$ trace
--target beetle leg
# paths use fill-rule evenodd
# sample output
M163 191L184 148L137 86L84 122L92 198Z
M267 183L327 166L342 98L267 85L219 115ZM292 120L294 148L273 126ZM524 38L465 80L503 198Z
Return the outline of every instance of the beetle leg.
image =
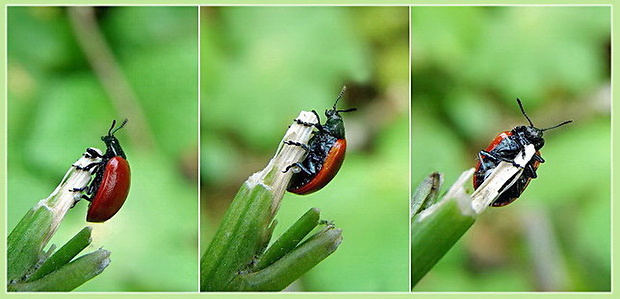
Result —
M294 163L286 167L286 168L283 172L285 173L289 171L291 168L296 167L307 174L310 175L312 174L312 172L303 166L301 163L297 162L298 163Z
M93 148L89 148L91 147L87 148L85 153L84 154L85 157L88 158L102 158L103 156Z
M314 125L319 131L324 132L326 132L321 124L320 117L318 113L314 110L311 111L317 118L318 123L314 124Z
M320 118L318 113L314 110L310 111L316 116L318 121L317 123L313 123L305 122L301 120L297 119L294 119L294 121L301 125L308 126L312 126L318 129L319 131L324 132L324 128L323 127L320 123Z
M83 167L82 167L76 164L72 164L72 167L75 167L77 170L84 171L86 167L87 166Z
M94 189L94 185L90 185L84 188L85 194L82 194L81 198L86 200L90 202L91 202L94 196L93 194ZM90 195L92 196L89 196Z
M545 161L540 155L536 154L534 154L532 159L533 159L541 163L544 163Z
M532 179L537 178L536 170L534 168L532 164L528 163L525 167L523 173L523 174Z
M293 141L285 141L282 143L289 145L298 146L303 148L306 152L306 154L309 150L309 147L305 144Z
M83 191L88 187L86 186L79 188L74 188L68 190L71 192L79 192Z
M292 164L287 166L283 172L284 173L288 172L291 168L296 166L300 167L300 163L294 163Z
M294 121L301 125L302 125L309 127L314 126L317 124L306 122L305 122L299 119L294 119Z
M79 166L74 164L73 166L78 170L85 171L89 171L94 168L102 164L99 162L93 162L95 163L91 163L83 167Z
M98 170L101 169L102 165L105 165L101 162L97 162L99 163L92 163L86 166L85 169L85 170L90 171L92 169L93 173L94 172L100 171Z
M484 150L481 150L478 154L480 161L482 161L482 158L483 156L491 159L497 162L501 162L500 161L511 163L514 167L518 167L521 168L521 166L512 160L508 158L503 157Z
M78 196L78 194L76 194L73 198L74 200L70 208L70 209L74 207L75 207L75 205L79 202L82 197L83 196Z
M479 160L482 161L484 156L485 157L491 159L496 162L504 161L507 162L511 162L511 160L494 154L490 152L483 150L481 150L478 154Z
M317 118L318 122L319 123L312 123L303 121L299 119L294 119L294 121L298 124L303 125L309 127L315 127L320 126L320 119L317 112L313 110L312 109L312 113L314 113Z
M74 200L70 208L72 208L79 202L83 195L79 193L77 194L75 194L73 198ZM68 190L71 192L80 192L86 189L88 187L86 186L79 188L72 188Z
M71 206L70 208L72 208L81 200L79 199L84 199L90 202L93 199L85 194L79 193L74 195L74 201ZM85 187L77 188L72 188L68 190L71 192L84 192L84 191L88 194L92 194L91 192L91 188L88 186L83 186Z
M320 115L314 110L310 111L317 117L317 120L320 125Z

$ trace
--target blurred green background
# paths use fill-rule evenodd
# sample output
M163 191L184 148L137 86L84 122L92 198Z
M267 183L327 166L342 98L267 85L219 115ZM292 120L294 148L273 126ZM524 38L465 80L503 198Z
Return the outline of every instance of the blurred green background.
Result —
M489 209L456 245L418 285L413 291L610 291L611 266L610 253L610 22L610 7L413 7L412 15L412 183L414 187L432 171L444 172L446 189L461 172L476 165L477 152L485 148L499 132L527 123L514 100L519 96L535 126L546 128L572 118L574 123L545 133L546 144L541 152L546 161L538 170L539 177L532 182L519 200L506 207Z
M278 223L274 236L278 236L312 206L321 209L323 219L332 220L343 230L343 241L339 249L289 288L298 291L408 291L408 96L409 92L408 7L202 7L201 14L201 252L205 251L229 203L247 177L263 168L275 152L287 128L300 111L316 109L320 114L332 106L342 86L346 85L348 89L344 99L339 102L339 109L357 107L359 111L343 115L347 132L348 151L346 160L337 177L321 191L303 197L286 193L277 217Z
M102 62L107 46L123 73L121 78L106 78L124 81L130 86L133 96L113 99L105 90L101 80L94 73L77 41L73 28L89 28L84 22L70 22L70 9L58 7L8 7L8 230L12 229L30 207L53 191L73 162L77 160L87 147L105 147L99 138L106 133L113 119L129 119L127 126L116 134L125 149L132 171L132 186L126 203L115 217L103 224L86 224L85 217L88 202L82 201L69 212L52 242L61 245L86 225L94 226L93 242L88 251L101 247L111 251L111 263L103 273L80 287L76 291L197 291L198 238L197 163L198 71L197 34L198 10L194 7L102 7L94 9L94 18L108 45L95 48L95 56ZM88 37L92 39L96 32L88 32ZM113 86L116 93L123 86Z

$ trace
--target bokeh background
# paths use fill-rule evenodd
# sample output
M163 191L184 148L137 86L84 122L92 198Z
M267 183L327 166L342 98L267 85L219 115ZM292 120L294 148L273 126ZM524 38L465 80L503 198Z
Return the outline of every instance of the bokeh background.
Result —
M545 133L546 146L541 151L546 161L538 170L539 177L533 180L520 199L506 207L489 209L413 291L611 291L610 226L611 199L610 194L610 7L559 7L555 6L517 7L416 7L412 11L412 187L417 186L429 172L444 172L446 189L462 172L476 165L477 152L485 148L499 132L527 123L516 103L517 96L523 101L526 110L536 126L542 128L549 127L572 118L574 123Z
M278 225L274 234L274 239L311 207L320 208L322 219L333 220L343 231L343 242L335 252L289 288L296 291L408 291L408 151L409 147L408 104L409 90L408 7L201 7L201 252L205 251L227 207L241 185L250 175L262 169L275 152L287 128L300 111L316 109L320 114L332 106L343 84L348 88L346 95L338 104L339 108L358 107L357 112L343 114L348 142L347 157L340 172L330 184L320 191L307 196L286 194L276 217Z
M198 237L197 163L198 133L198 52L198 10L194 7L101 7L97 8L29 7L8 7L8 228L9 232L30 208L53 191L73 162L79 158L87 147L105 147L99 138L106 134L112 120L129 119L128 125L116 134L126 152L132 171L132 184L129 196L123 208L110 220L102 224L87 224L85 218L88 202L80 202L67 215L51 242L61 246L85 225L94 226L93 242L86 252L102 247L111 251L111 263L104 272L82 286L77 291L198 291ZM104 43L86 50L80 46L75 28L85 30L81 41L93 45L98 33L102 34ZM103 63L103 76L98 76L90 65L93 61ZM74 12L87 16L76 21L71 18ZM114 82L112 88L106 88L104 82ZM89 61L85 52L97 58ZM121 73L112 72L117 65Z

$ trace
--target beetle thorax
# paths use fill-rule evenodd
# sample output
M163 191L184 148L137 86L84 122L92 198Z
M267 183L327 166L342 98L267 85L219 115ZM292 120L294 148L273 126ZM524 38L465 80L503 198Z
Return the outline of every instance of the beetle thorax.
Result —
M541 149L544 145L543 132L542 130L532 126L519 126L513 129L513 133L521 138L528 143L531 143L535 148L537 150Z
M325 114L327 118L326 122L322 125L324 130L325 131L338 139L345 139L345 131L344 124L342 118L337 111L329 109L331 110L326 110Z
M123 157L121 158L126 159L126 156L117 138L112 135L105 135L107 136L102 136L102 140L106 145L106 153L105 155L109 157L118 156Z

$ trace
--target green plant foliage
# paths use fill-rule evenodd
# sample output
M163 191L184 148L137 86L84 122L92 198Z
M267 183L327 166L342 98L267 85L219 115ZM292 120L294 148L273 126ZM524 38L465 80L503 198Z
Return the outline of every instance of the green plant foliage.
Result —
M445 172L445 182L451 182L464 170L475 166L477 152L485 148L498 133L526 123L515 101L518 96L523 102L526 110L536 126L544 128L572 118L574 123L545 133L546 146L540 151L547 162L540 165L538 175L519 199L508 207L488 209L449 253L420 282L413 291L609 291L611 274L610 245L610 58L610 7L592 6L569 7L549 6L483 7L470 6L466 7L412 7L412 180L414 187L433 171Z

